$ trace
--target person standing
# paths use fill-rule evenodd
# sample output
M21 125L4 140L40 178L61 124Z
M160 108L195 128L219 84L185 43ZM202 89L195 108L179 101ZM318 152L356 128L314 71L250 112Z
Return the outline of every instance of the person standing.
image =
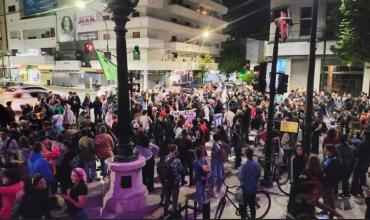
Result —
M80 111L81 106L81 102L79 97L76 92L73 92L72 95L71 99L69 101L70 106L71 104L71 109L73 112L75 117L78 118Z
M88 93L86 93L84 100L82 104L82 108L86 111L88 116L91 116L92 100L91 102L90 94Z
M342 188L342 194L344 198L349 198L350 194L349 193L349 179L352 173L351 165L352 165L354 149L348 144L347 140L347 136L343 134L344 135L341 135L339 139L339 143L336 147L338 152L338 156L340 159L342 163L342 178L341 182Z
M95 148L94 141L92 138L88 137L89 132L90 131L86 128L82 130L82 136L79 141L79 146L81 163L83 164L85 172L87 175L87 182L89 183L93 181L96 177L96 166L95 157L96 159L95 152Z
M114 142L112 138L107 132L107 130L105 126L103 126L99 128L99 135L98 135L94 138L94 142L96 151L96 154L99 159L101 163L102 175L104 177L108 175L107 168L106 163L105 165L105 160L113 156L114 144Z
M80 157L77 152L77 146L74 146L70 140L65 140L64 139L63 144L65 148L63 158L61 161L61 163L58 167L57 174L58 179L60 183L61 191L63 193L65 193L67 189L71 187L72 183L69 174L71 173L72 169L78 166L80 162Z
M311 152L318 155L319 153L319 142L320 136L322 132L323 124L322 120L320 118L320 114L319 112L315 112L314 117L315 117L313 127L312 137L312 141Z
M250 147L246 151L247 161L241 168L239 171L238 175L238 179L240 180L243 191L243 198L244 202L242 206L241 207L241 213L242 219L245 219L247 206L249 206L250 214L251 219L256 219L256 195L258 187L258 184L260 176L260 166L258 162L254 160L253 159L253 151Z
M205 198L206 194L205 190L208 184L208 179L210 172L210 168L206 159L205 159L201 149L200 148L196 148L195 153L196 158L194 162L193 161L194 176L194 180L196 188L196 199L200 210L203 210L203 205L205 201Z
M92 106L94 110L95 122L99 122L102 121L103 107L103 105L98 96L96 96L95 100L92 104Z
M354 152L354 166L353 170L354 170L352 181L351 190L351 194L356 196L362 192L361 187L365 185L366 185L366 173L368 169L370 162L370 130L364 130L362 133L362 137L363 141Z
M194 152L193 145L187 130L183 129L180 136L177 140L177 143L179 151L179 158L185 170L189 171L182 174L182 178L181 185L185 185L188 183L184 180L187 172L189 176L189 184L190 186L194 185L193 176L193 170Z
M335 190L341 178L342 173L338 172L339 169L340 171L342 166L340 161L337 156L337 152L335 146L331 144L329 144L325 146L325 150L324 152L326 157L325 158L322 164L323 175L322 184L323 188L322 189L322 197L324 201L324 204L335 210L336 206L336 194Z
M76 168L71 171L70 178L72 183L72 187L67 190L67 193L62 195L63 198L67 204L69 217L72 219L87 219L88 217L85 207L87 202L87 198L88 190L86 183L87 179L86 175L83 169L79 168Z
M181 173L183 172L183 168L181 162L177 157L178 151L178 149L176 145L170 145L170 152L165 159L165 162L169 164L170 170L168 179L167 183L163 186L165 189L165 198L164 211L165 215L167 215L170 202L171 200L172 202L172 215L174 218L177 213L178 205L178 198L180 189L181 177Z
M44 147L43 146L40 142L38 142L33 145L33 151L30 156L28 162L28 167L31 176L35 176L36 174L40 174L45 180L47 182L49 189L55 181L54 175L52 174L51 167L47 160L45 158L41 153L42 152Z

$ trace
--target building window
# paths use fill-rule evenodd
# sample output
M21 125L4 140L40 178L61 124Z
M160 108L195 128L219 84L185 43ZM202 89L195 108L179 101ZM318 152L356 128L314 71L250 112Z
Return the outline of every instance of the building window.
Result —
M326 40L333 40L337 39L339 32L339 28L340 18L339 20L340 10L339 12L340 4L338 3L331 3L327 5L326 27L326 32L324 38L325 36Z
M106 15L102 16L102 18L104 21L109 20L110 20L110 16L109 15Z
M19 39L20 41L20 32L18 31L11 31L10 34L10 39Z
M41 52L44 52L48 55L53 56L54 54L55 49L53 48L41 48Z
M285 14L289 17L288 7L282 7L274 9L271 13L271 22L274 22L274 20L280 17L281 12L287 13Z
M176 42L177 41L177 37L176 36L172 36L171 39L172 42Z
M110 34L103 34L103 39L106 40L110 40Z
M132 13L132 17L140 17L140 12L138 11L136 11Z
M310 35L311 26L312 20L312 7L303 7L305 8L301 8L301 12L300 27L300 36L305 36Z
M133 32L133 38L140 38L140 32Z
M16 6L14 5L10 5L12 6L8 6L8 12L15 12L16 10Z
M55 37L55 28L51 28L50 33L50 37Z
M12 56L16 56L16 55L18 51L17 49L12 49L11 52Z

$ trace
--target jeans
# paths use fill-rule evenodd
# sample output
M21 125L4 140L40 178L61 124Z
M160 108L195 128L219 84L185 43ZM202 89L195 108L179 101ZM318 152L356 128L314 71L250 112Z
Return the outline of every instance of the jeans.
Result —
M151 157L150 159L146 161L146 165L143 167L142 172L143 184L146 185L149 192L153 192L154 190L154 172L155 162L154 157Z
M313 135L312 140L311 152L315 154L319 154L319 140L320 136L314 136Z
M198 204L198 206L202 211L204 201L205 199L205 186L201 181L197 181L195 185L196 185L196 200Z
M222 124L222 113L218 113L214 115L215 124L215 128L216 127Z
M325 185L322 189L322 196L324 204L331 208L335 210L336 206L336 200L335 187L325 187Z
M219 160L215 158L211 158L211 167L213 182L213 186L218 186L216 187L221 188L224 177L225 170L224 172L224 167L223 163Z
M107 165L105 163L105 159L100 159L101 165L101 171L102 169L101 175L104 177L108 175Z
M244 204L242 205L240 205L241 213L240 212L242 220L243 219L246 219L246 212L248 207L249 207L251 220L256 218L256 193L248 193L244 192L243 194Z
M351 175L351 170L350 166L343 165L342 168L342 191L343 195L349 195L349 179Z
M95 160L93 161L84 162L84 169L87 176L88 182L92 182L96 177L96 164Z
M86 211L85 208L82 208L81 210L75 213L70 213L69 216L71 219L88 219L88 216Z
M179 184L175 184L171 186L167 186L165 192L165 197L164 214L166 215L168 214L168 210L171 199L172 197L172 213L173 215L177 215L178 202L178 198L180 189L180 185Z
M358 194L362 193L362 186L366 185L366 173L368 169L368 167L364 166L355 165L353 170L354 170L352 182L351 189L351 193L354 194Z

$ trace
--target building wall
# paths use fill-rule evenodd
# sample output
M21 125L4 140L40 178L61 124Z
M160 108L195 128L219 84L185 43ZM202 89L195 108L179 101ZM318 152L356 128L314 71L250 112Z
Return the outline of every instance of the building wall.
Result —
M0 15L1 13L0 20L0 50L5 51L7 51L7 42L6 20L4 15L6 11L5 12L5 7L4 0L3 0L1 1L0 2Z

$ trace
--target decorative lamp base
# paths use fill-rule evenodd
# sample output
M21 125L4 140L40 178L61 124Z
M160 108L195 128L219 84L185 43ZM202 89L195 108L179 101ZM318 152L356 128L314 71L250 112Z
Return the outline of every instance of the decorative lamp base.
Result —
M103 204L104 210L117 214L122 214L135 212L139 212L144 209L147 205L147 200L148 192L146 186L142 182L142 177L141 168L145 166L146 162L144 157L140 156L137 160L131 162L125 163L121 163L113 162L113 158L109 158L105 161L110 171L110 188L104 197Z

